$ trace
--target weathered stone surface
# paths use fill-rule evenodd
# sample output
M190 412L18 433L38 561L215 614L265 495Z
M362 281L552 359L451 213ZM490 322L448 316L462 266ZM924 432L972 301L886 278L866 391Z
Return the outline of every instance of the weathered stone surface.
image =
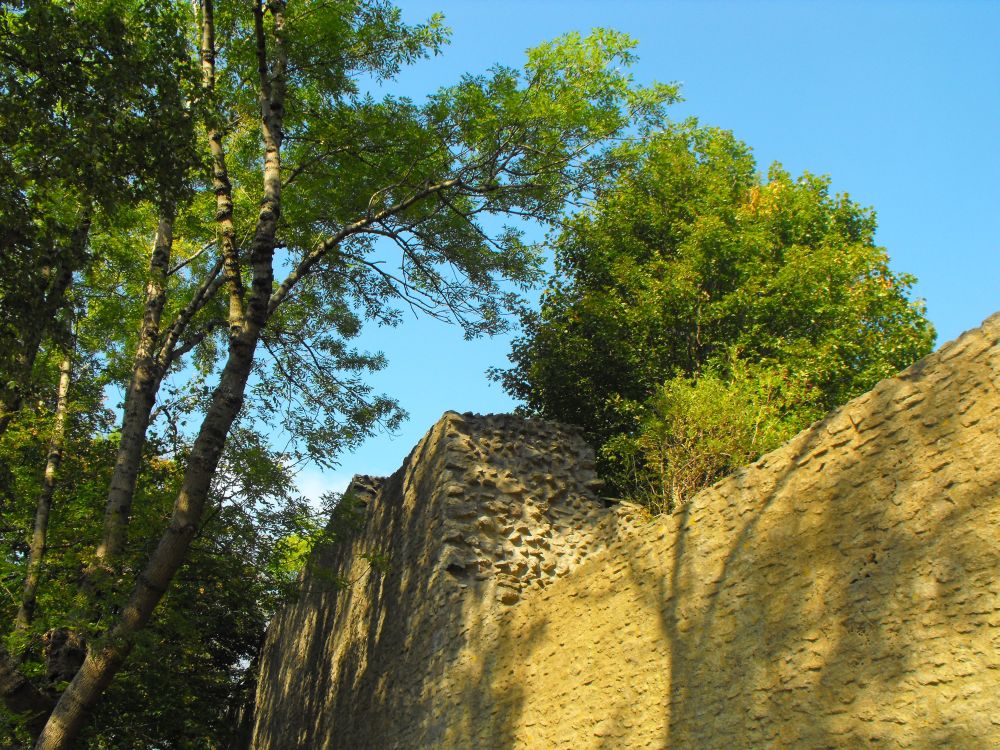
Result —
M807 429L785 446L696 496L678 515L649 522L627 505L608 508L597 497L592 455L577 434L558 425L503 416L444 415L390 479L357 483L370 497L364 527L349 545L317 554L299 600L274 620L263 657L253 747L259 750L569 749L672 748L991 748L1000 746L1000 372L1000 314ZM381 573L365 561L372 552L389 556L389 568Z

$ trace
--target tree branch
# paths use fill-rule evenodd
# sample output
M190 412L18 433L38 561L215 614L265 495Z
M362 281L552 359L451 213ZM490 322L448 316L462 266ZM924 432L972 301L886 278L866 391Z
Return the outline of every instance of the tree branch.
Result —
M161 374L165 373L168 367L173 349L177 342L184 333L191 320L207 303L221 287L225 280L219 275L223 267L223 262L220 258L207 275L191 300L176 316L168 328L157 357Z
M180 262L169 270L167 274L169 276L175 275L178 272L201 256L215 244L215 242L208 242L193 255L189 258Z
M425 198L436 193L462 184L460 179L452 178L425 187L410 196L375 214L367 216L348 225L324 241L303 257L297 265L270 297L268 308L269 315L281 304L298 281L310 272L311 268L346 238L364 231L373 225L406 210Z
M232 187L228 172L221 131L217 124L219 113L213 111L209 117L207 132L212 160L212 181L216 199L216 221L219 227L224 268L224 278L229 291L229 313L231 333L235 335L243 329L245 316L244 299L245 294L240 263L240 252L236 237L233 215ZM216 56L213 0L202 0L202 31L201 40L202 86L206 100L214 107L215 83L215 62Z

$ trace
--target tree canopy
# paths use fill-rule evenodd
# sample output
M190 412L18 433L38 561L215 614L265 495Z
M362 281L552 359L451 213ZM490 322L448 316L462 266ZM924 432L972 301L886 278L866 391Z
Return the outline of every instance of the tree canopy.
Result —
M524 313L524 334L513 343L512 368L495 374L513 396L523 400L530 412L579 425L600 450L604 472L620 491L639 495L655 508L666 509L720 475L774 447L819 416L929 353L935 336L920 304L907 297L913 277L891 271L885 250L875 244L876 215L843 195L831 196L828 179L806 173L795 179L776 163L762 180L749 148L725 131L688 122L671 126L642 143L624 147L620 156L632 164L599 194L592 205L569 220L553 242L556 271L542 297L540 310Z
M199 1L35 0L0 5L0 116L7 134L0 156L11 179L0 190L5 263L0 280L0 333L13 355L0 361L0 477L3 487L4 580L11 583L7 637L0 648L0 695L13 718L7 738L48 749L70 747L81 736L95 747L201 747L218 744L227 709L207 696L236 705L268 612L283 593L291 562L316 534L315 523L290 491L290 474L302 460L324 463L403 415L394 399L372 392L365 374L384 365L382 354L361 351L352 343L365 324L396 324L406 308L461 325L469 337L504 329L517 290L539 278L540 251L513 226L526 219L551 224L623 165L621 143L662 127L673 86L636 86L628 73L634 42L612 31L566 36L529 51L524 69L500 67L459 79L420 102L383 93L401 68L440 51L448 35L440 16L412 25L384 0ZM278 428L290 437L288 446L274 447L268 438ZM150 700L155 685L171 685L169 698Z

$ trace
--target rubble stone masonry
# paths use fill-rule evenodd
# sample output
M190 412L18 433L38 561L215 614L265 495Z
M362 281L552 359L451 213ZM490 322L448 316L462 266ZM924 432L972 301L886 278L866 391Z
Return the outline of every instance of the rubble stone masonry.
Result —
M273 621L262 658L252 747L256 750L558 750L810 748L999 748L1000 737L1000 314L824 418L772 453L697 495L674 516L649 519L629 504L608 506L600 499L592 452L575 431L552 423L506 416L444 415L391 478L357 477L350 493L367 506L359 527L338 544L315 551L299 599Z

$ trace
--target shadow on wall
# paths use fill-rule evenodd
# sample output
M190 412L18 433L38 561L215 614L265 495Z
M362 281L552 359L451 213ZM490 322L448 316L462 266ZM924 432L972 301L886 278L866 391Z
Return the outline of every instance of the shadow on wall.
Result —
M994 580L1000 559L997 372L985 363L991 344L996 355L996 327L984 335L972 335L828 417L755 466L700 495L676 518L670 573L653 576L639 565L650 552L647 540L635 536L618 552L632 562L631 588L645 594L637 604L644 613L658 615L669 650L670 709L659 719L670 729L665 746L684 748L741 746L814 748L833 747L988 748L1000 739L995 700L1000 683L1000 661L992 634L1000 624L1000 601Z
M510 657L488 647L499 642L497 616L529 586L538 589L562 576L593 541L574 527L581 517L607 515L588 486L593 481L592 453L580 439L549 423L530 423L508 416L466 419L454 414L443 418L417 447L398 472L386 480L352 548L326 553L313 563L301 600L275 619L263 659L254 748L394 748L484 746L497 747L515 726L522 698L517 689L491 690L493 675L510 672ZM544 637L544 621L520 632L519 650ZM360 560L373 552L391 557L387 571L369 570ZM339 591L327 580L352 579L350 587Z

